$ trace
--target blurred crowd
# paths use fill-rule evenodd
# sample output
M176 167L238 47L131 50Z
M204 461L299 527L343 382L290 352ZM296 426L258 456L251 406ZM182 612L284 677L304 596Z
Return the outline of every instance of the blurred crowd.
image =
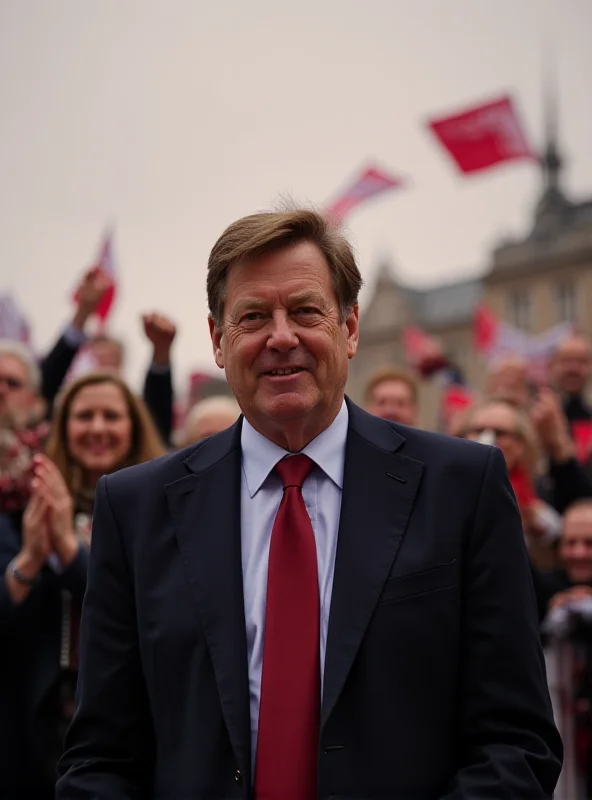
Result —
M88 272L77 296L75 313L45 357L39 363L21 343L0 339L0 798L53 798L56 763L73 709L77 675L77 643L81 604L85 591L95 487L101 475L163 455L173 448L188 446L231 425L241 412L229 396L212 396L193 405L175 430L171 355L176 333L174 322L155 312L142 316L143 330L153 349L140 398L124 381L124 345L106 335L89 335L89 323L106 289L103 277L95 271ZM529 378L529 365L510 355L490 364L484 388L474 387L474 402L448 419L445 433L499 446L505 456L509 477L522 517L544 638L556 635L571 610L585 621L592 597L592 423L592 410L586 398L592 375L591 344L575 334L560 343L549 362L547 381L535 385ZM411 372L397 365L387 365L368 381L363 404L371 414L414 427L419 419L419 382L426 379L421 369ZM569 686L577 701L577 763L582 776L591 771L590 708L592 685L584 660ZM92 353L93 371L76 376L72 367L82 349ZM584 654L592 637L586 624L577 629Z

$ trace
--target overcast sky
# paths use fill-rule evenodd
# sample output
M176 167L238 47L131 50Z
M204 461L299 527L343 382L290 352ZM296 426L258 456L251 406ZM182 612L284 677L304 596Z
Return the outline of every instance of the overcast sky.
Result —
M193 367L215 370L206 329L205 272L209 250L224 227L239 216L273 206L282 195L322 204L363 164L371 160L410 180L409 188L378 199L352 215L349 226L369 291L378 260L390 256L403 282L426 285L484 272L491 246L502 236L524 232L540 189L540 176L534 166L521 163L463 180L425 130L425 119L510 91L515 95L530 139L537 148L542 144L542 52L545 41L553 41L560 94L561 143L566 156L565 187L576 197L592 193L592 0L343 0L213 0L0 0L0 106L2 113L0 160L0 292L12 290L33 323L35 345L42 350L71 313L69 290L93 258L104 225L114 222L121 293L111 328L129 347L129 376L136 386L149 355L138 324L142 310L160 310L174 317L180 330L175 350L177 385Z

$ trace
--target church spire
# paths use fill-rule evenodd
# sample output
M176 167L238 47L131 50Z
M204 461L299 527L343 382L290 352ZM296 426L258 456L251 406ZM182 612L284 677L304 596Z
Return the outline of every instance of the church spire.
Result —
M545 140L545 150L541 157L546 189L555 192L559 190L559 179L563 161L559 151L558 132L558 104L556 78L556 65L549 48L544 52L543 72L544 76L543 83L543 97Z

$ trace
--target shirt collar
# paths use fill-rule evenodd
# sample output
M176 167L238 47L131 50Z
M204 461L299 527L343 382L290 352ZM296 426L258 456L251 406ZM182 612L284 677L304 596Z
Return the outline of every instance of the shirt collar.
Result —
M255 495L277 463L290 453L272 442L253 428L244 417L241 434L242 465L250 497ZM348 410L345 401L333 422L301 451L312 459L340 489L342 489L348 421Z

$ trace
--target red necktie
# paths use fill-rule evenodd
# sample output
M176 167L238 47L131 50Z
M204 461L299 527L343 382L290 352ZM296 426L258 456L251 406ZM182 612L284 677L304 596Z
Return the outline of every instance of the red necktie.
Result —
M270 546L267 589L265 631L255 779L255 800L314 800L317 796L317 772L320 705L320 648L319 641L320 619L316 545L311 522L301 492L303 482L314 467L314 462L304 454L282 459L275 467L284 484L284 493L273 527Z

